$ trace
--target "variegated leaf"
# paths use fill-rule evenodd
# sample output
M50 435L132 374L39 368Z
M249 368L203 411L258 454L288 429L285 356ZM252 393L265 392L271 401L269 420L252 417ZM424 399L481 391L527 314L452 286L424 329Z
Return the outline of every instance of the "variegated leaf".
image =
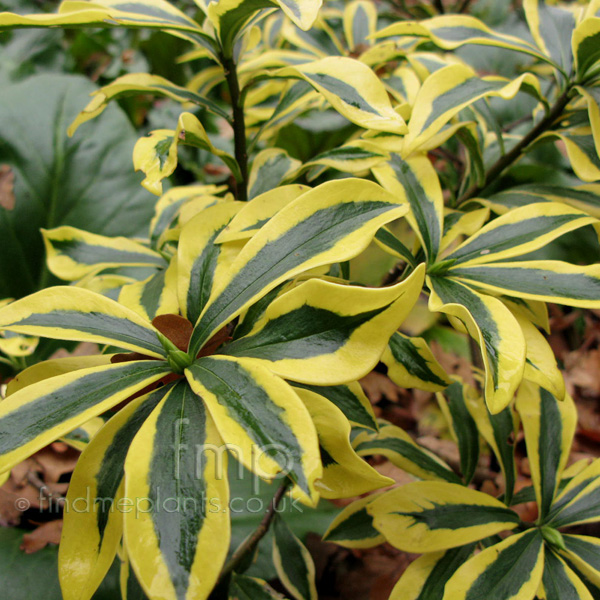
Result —
M382 495L368 506L367 510L372 515L375 527L385 535L387 540L395 547L408 552L436 552L470 543L506 530L514 529L520 522L519 516L493 497L460 485L443 482L414 482L392 490Z
M249 241L232 264L228 274L214 290L192 335L191 350L193 355L221 327L280 283L303 271L322 265L346 260L363 250L379 227L388 222L405 214L408 208L397 204L393 196L372 182L349 178L323 184L297 198L278 213Z
M206 600L212 591L228 552L230 537L229 502L229 486L227 478L227 455L214 423L201 398L195 395L185 381L180 380L145 420L130 446L125 463L125 497L132 509L123 513L128 556L139 582L149 597L173 600Z

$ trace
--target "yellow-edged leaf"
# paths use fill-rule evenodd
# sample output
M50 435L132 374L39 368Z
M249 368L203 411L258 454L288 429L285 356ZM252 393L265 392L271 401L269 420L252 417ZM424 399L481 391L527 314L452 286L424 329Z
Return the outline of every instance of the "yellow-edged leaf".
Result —
M434 552L464 545L518 526L520 520L517 514L489 495L455 484L443 482L414 482L387 492L368 506L368 512L372 515L375 527L381 531L392 545L407 552Z
M191 342L192 352L196 352L221 327L282 282L304 271L327 264L348 260L365 248L378 228L384 224L405 214L408 208L398 204L393 196L372 182L350 178L325 183L300 196L275 215L243 248L226 275L214 289L194 331Z
M42 290L0 309L0 328L27 334L65 340L88 341L110 344L159 358L165 356L165 352L159 341L155 330L148 322L133 311L99 294L78 287L57 286Z
M315 482L315 486L323 498L345 498L354 497L395 483L392 479L381 475L365 461L357 455L350 443L351 426L343 413L332 403L328 399L313 391L301 388L294 388L307 408L317 431L323 465L323 476Z
M171 371L165 361L134 361L124 363L80 369L34 383L14 393L0 404L0 472L4 472L45 446L94 417L105 412L149 385L159 380Z
M317 434L309 413L296 393L286 382L252 359L220 356L198 358L185 372L190 385L195 392L203 398L224 442L232 447L238 461L262 478L272 479L286 475L294 480L299 498L313 504L318 497L314 482L322 476L322 469Z
M491 598L495 596L504 600L533 600L540 585L544 568L544 548L542 537L536 528L509 537L500 543L487 548L463 564L450 579L445 587L443 600L466 600L472 598Z
M431 292L429 303L430 310L444 313L460 320L465 326L470 335L480 346L486 371L485 390L486 403L492 413L499 413L510 403L522 379L526 360L526 349L525 338L517 321L510 311L500 300L480 293L450 278L429 277L428 281Z
M149 597L173 600L206 600L214 587L228 552L230 539L229 488L227 477L227 455L216 427L201 398L195 395L185 381L181 379L158 405L146 420L133 440L125 462L125 497L132 509L124 512L125 541L129 558L140 583Z
M372 70L361 62L349 58L333 56L304 64L285 68L277 72L277 77L299 77L305 80L324 96L338 112L354 123L364 128L401 134L407 131L405 122L393 109L384 86Z
M334 519L323 536L324 540L349 548L361 549L374 547L385 542L385 536L373 527L373 517L367 512L367 506L377 498L380 494L373 494L356 500L344 508Z
M59 551L59 574L64 600L89 600L106 575L115 557L123 532L123 518L127 503L123 501L123 487L124 463L129 446L144 421L168 391L170 387L162 387L156 391L138 398L119 411L98 433L79 458L69 486L65 504L63 531Z
M247 335L224 346L221 351L228 355L257 359L281 377L310 384L335 385L363 377L375 366L384 350L388 339L406 317L414 305L421 291L424 275L424 266L420 266L403 282L387 288L371 288L341 285L317 279L312 279L281 295L270 304L264 315Z

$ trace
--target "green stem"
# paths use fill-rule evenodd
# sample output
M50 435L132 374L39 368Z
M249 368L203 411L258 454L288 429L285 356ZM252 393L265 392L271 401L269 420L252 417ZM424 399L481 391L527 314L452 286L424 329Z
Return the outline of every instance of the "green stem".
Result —
M507 168L521 156L522 152L542 134L552 127L558 117L562 114L570 99L570 88L568 88L558 99L544 118L508 152L498 159L485 174L484 181L481 185L474 184L460 197L457 203L459 205L468 200L479 195L484 188L488 186L490 182L497 178Z
M274 495L270 505L256 530L242 542L233 554L231 558L225 565L219 577L219 582L230 576L233 571L241 564L248 554L252 553L260 541L266 534L276 514L279 504L292 483L290 479L286 478Z
M240 168L241 179L238 183L237 196L240 201L248 201L248 159L244 108L244 104L240 89L236 65L234 59L222 56L221 59L230 93L233 113L233 121L235 156L237 162Z

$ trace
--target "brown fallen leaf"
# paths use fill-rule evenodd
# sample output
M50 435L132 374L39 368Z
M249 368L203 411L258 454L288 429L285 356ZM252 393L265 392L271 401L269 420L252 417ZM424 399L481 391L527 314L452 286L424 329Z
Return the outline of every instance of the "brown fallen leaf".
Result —
M360 380L360 384L371 402L371 403L376 404L385 398L393 402L398 402L402 395L401 389L395 384L384 374L373 371Z
M589 396L595 396L600 395L600 378L597 376L600 371L600 349L596 348L591 350L584 351L578 350L569 353L565 358L565 379L570 383L582 389L583 394Z
M9 165L4 164L0 166L0 206L6 210L11 211L15 208L14 183L14 174Z
M24 535L20 548L24 553L31 554L37 552L45 547L49 544L59 545L63 523L62 519L48 522L41 525L30 533Z
M33 458L39 466L38 471L41 471L43 480L45 484L50 484L57 483L62 475L73 472L80 454L81 453L73 448L68 448L64 451L58 451L54 448L55 444L44 448L35 454ZM58 450L63 450L60 445Z
M79 356L84 356L95 355L100 353L98 344L90 342L82 342L76 346L72 352L70 352L63 348L59 349L50 356L50 359L64 358L68 357Z
M402 486L415 481L414 477L402 469L396 466L389 461L387 461L380 464L372 465L377 472L384 476L389 477L395 481L394 487ZM382 488L386 490L390 488Z
M14 527L19 525L22 512L20 506L24 508L23 501L19 495L0 488L0 527Z
M448 352L444 350L441 344L434 339L429 344L433 354L440 364L448 374L459 376L470 385L475 385L473 374L472 365L469 360L452 352Z

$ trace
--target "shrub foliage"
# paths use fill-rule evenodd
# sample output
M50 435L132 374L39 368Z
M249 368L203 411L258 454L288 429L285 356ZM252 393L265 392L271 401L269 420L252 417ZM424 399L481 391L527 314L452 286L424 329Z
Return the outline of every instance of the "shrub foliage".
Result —
M182 106L177 119L136 142L133 166L144 173L144 187L159 197L146 239L102 236L66 225L43 230L49 270L69 285L50 287L0 307L1 348L9 357L33 352L36 337L100 343L103 355L42 361L24 370L10 383L0 409L0 470L5 472L36 451L101 415L112 415L84 449L69 488L67 507L88 494L93 510L66 510L60 557L60 578L64 599L90 599L119 552L124 593L138 583L150 599L278 598L264 581L244 575L265 528L273 524L273 561L282 584L295 600L315 599L314 566L305 547L275 509L284 493L311 507L321 498L353 498L391 485L363 457L383 455L419 481L354 501L335 518L325 538L349 548L365 548L387 541L401 550L424 554L409 567L392 591L391 600L587 599L600 597L600 549L597 539L568 532L571 526L600 520L600 461L566 466L578 416L543 330L548 331L547 303L600 309L600 267L549 258L543 249L565 234L585 228L597 234L600 207L600 77L600 1L559 6L531 0L522 2L529 32L520 36L494 30L473 16L446 11L443 2L421 7L421 18L411 18L405 2L388 6L366 0L324 4L316 0L222 0L179 8L165 0L63 1L56 13L0 14L0 29L51 27L149 28L185 40L195 76L184 86L150 73L129 73L98 89L69 128L70 134L102 113L111 101L143 95L166 97ZM396 426L376 418L357 381L382 362L397 385L434 392L460 450L460 470L454 470ZM397 331L424 296L427 308L473 340L476 387L444 372L425 340ZM265 481L281 480L263 528L239 547L230 549L228 454ZM558 141L574 175L567 183L539 183L505 175L513 164L547 148ZM349 263L373 241L397 263L379 288L353 283ZM505 491L497 499L471 486L484 442L502 467ZM482 75L467 62L482 45L523 62L519 76ZM515 493L514 436L523 428L534 486ZM163 185L194 158L218 174L190 185ZM513 100L523 110L516 123L502 128L492 109ZM537 501L539 519L525 523L511 507L526 501ZM312 123L313 135L302 134L297 122ZM168 510L160 498L174 501L178 510ZM323 126L332 135L318 141Z

